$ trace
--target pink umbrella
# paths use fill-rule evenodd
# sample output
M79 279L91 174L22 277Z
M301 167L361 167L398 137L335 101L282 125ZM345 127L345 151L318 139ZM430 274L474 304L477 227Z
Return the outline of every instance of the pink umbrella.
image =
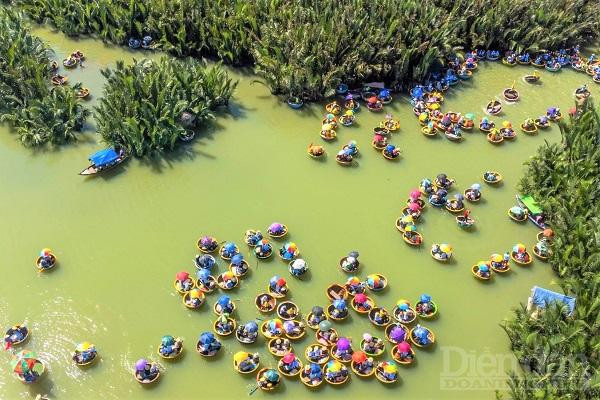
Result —
M176 274L176 279L183 282L189 278L189 273L185 271L181 271Z
M384 138L383 136L379 134L375 134L373 139L378 142L383 140Z
M409 210L413 212L419 211L420 207L419 207L418 203L414 202L411 202L408 206Z
M415 189L410 192L410 198L414 200L416 200L420 198L421 194L421 192L417 189Z
M282 357L283 362L288 364L293 362L295 360L295 356L294 353L287 353Z
M406 353L410 352L411 348L410 344L408 342L404 341L397 345L398 350L403 353Z
M355 298L356 303L363 303L367 301L367 296L364 294L360 293L356 295Z

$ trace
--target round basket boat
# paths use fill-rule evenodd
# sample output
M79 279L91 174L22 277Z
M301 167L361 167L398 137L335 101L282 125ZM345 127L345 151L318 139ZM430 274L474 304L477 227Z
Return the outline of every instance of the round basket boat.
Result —
M236 244L235 249L233 255L225 255L225 249L226 248L222 247L219 249L219 253L220 257L224 260L229 261L231 260L232 256L236 254L239 254L239 248Z
M510 208L507 212L507 215L514 221L519 222L523 222L527 220L528 218L528 212L525 208L524 210L523 208L524 212L521 218L511 213L511 209Z
M265 313L269 313L276 309L277 302L275 298L275 297L268 293L262 293L258 295L257 295L255 299L255 305L257 309L261 312ZM263 306L261 304L261 299L266 297L267 302L268 303Z
M352 164L353 162L353 158L350 158L350 160L338 158L340 157L336 155L336 162L341 165L344 166L348 166Z
M299 308L294 302L290 301L284 301L277 306L277 315L283 320L293 320L298 316L300 312ZM286 311L284 314L283 309L284 305L289 310L293 310L293 312Z
M437 130L435 129L430 128L427 126L423 126L421 129L421 133L426 136L429 137L433 137L437 135Z
M229 270L238 278L244 277L248 272L250 267L249 263L245 260L241 260L241 265L236 265L230 264L229 266Z
M269 340L268 345L267 345L269 353L277 357L283 357L287 353L293 351L292 345L289 339L285 338L274 338Z
M384 327L391 323L391 318L389 314L385 309L385 308L380 307L376 307L369 311L368 317L371 322L371 323L375 325L380 327ZM375 321L374 317L377 312L385 312L384 319L380 322Z
M293 320L290 322L293 322L295 327L299 329L299 333L294 334L290 333L285 333L285 335L288 339L293 340L297 340L302 338L306 333L306 329L305 327L302 323L298 321Z
M276 389L279 385L281 381L281 379L279 379L275 382L270 382L265 379L265 384L264 385L260 383L263 376L270 368L262 368L257 374L257 375L256 379L258 388L265 391L271 391Z
M409 335L408 335L412 343L416 346L422 348L424 348L432 346L435 342L435 334L431 330L427 328L429 332L428 336L429 342L426 346L421 344L416 340L414 338L413 334L416 328L414 328L410 330Z
M235 334L236 339L241 343L244 344L250 344L255 343L258 338L258 334L256 333L252 335L254 336L245 336L243 335L244 327L245 326L241 325L237 327Z
M319 154L315 154L311 151L312 147L312 145L309 145L307 149L307 153L311 158L318 159L323 158L326 154L325 150L323 148L323 152ZM317 147L316 145L315 147ZM320 147L319 145L318 147Z
M275 238L282 238L287 235L288 231L288 227L284 224L281 224L283 229L283 231L279 233L274 233L269 229L268 228L267 233L270 237Z
M444 262L448 262L451 257L451 253L447 258L442 258L440 254L436 253L434 253L433 248L430 252L430 255L437 261Z
M67 84L68 80L68 77L57 74L51 77L51 83L56 86L61 86Z
M460 215L455 218L457 223L461 228L465 228L466 229L471 227L474 225L475 221L474 219L469 217L465 217L464 215Z
M338 264L341 270L347 273L351 273L357 271L360 265L360 263L357 259L355 264L349 268L343 266L344 264L343 265L344 261L349 257L345 256L347 257L343 257L340 259Z
M259 362L257 362L251 370L246 371L242 371L241 369L241 365L236 362L238 361L234 360L233 361L233 367L235 371L241 374L250 374L255 372L259 367Z
M351 303L351 307L357 312L361 314L365 314L369 313L371 309L375 307L375 301L367 296L365 303L367 306L366 308L360 307L356 304L355 298L352 298Z
M546 262L547 261L549 257L547 256L542 255L539 251L537 247L537 246L534 245L533 248L533 252L536 257L542 261Z
M506 266L501 268L496 265L498 263L490 262L490 268L495 272L501 274L508 272L512 269L510 267L507 262L506 265ZM500 264L505 264L503 263L502 263Z
M235 288L239 285L239 279L234 275L231 280L234 281L234 286L230 287L227 287L224 280L223 275L224 274L220 274L217 278L217 284L221 290L225 290L225 291L234 289Z
M280 333L278 334L274 334L267 329L267 323L270 321L265 321L261 324L260 328L260 332L262 333L264 337L268 339L279 338L283 337L283 328L282 328Z
M390 155L387 153L386 152L385 147L381 152L384 158L388 160L395 160L399 159L400 155L400 152L396 153L394 153L391 155Z
M285 286L285 290L283 290L280 292L278 292L274 290L269 286L271 285L267 285L267 292L276 298L283 298L287 295L288 291L287 284Z
M349 374L344 377L343 378L342 380L338 381L333 381L327 378L328 368L327 364L326 366L325 364L323 371L324 370L324 378L327 383L334 385L341 385L345 383L349 380L350 376ZM346 369L347 371L347 367L343 365L342 368L342 370Z
M192 278L188 277L184 282L189 281L191 281L191 286L186 290L180 281L176 279L174 282L174 287L177 292L182 295L186 294L188 292L196 287L196 283Z
M387 287L388 283L387 279L384 275L380 274L374 274L372 275L376 275L381 283L381 287L375 287L371 284L370 284L368 278L366 284L366 285L368 289L374 292L378 292L383 290Z
M493 129L495 128L495 123L493 122L489 122L487 126L488 127L484 127L480 122L479 127L479 129L481 132L488 133Z
M197 340L196 346L196 350L201 356L209 358L213 357L219 352L222 347L222 346L207 352L208 351L202 350L202 345L199 340L198 342Z
M386 326L385 331L385 336L388 341L393 344L395 344L399 343L399 342L393 339L390 335L392 330L396 328L401 328L405 331L406 335L405 340L408 336L408 332L409 334L410 329L403 324L397 322L393 322Z
M517 102L519 99L519 95L518 91L511 87L512 88L508 88L504 89L503 94L504 99L509 102Z
M344 286L336 283L333 283L327 287L326 292L327 298L333 301L333 300L342 299L346 300L348 297L348 293Z
M185 293L182 298L182 302L186 308L191 309L198 309L203 305L205 301L205 297L204 292L200 291L201 296L197 298L199 299L199 301L196 305L190 304L187 302L191 300L191 296L189 292Z
M314 313L310 312L306 315L305 319L307 324L310 328L315 330L318 329L318 324L313 324L310 322ZM327 315L324 313L323 312L323 317L321 321L320 322L324 320L327 320Z
M299 364L298 370L294 372L287 372L283 370L283 365L286 364L282 361L284 360L279 360L278 365L278 371L283 375L287 377L294 377L298 375L299 375L303 368L303 364L301 360L297 358L297 360Z
M409 314L410 318L403 318L401 314L402 311L398 306L394 307L392 315L398 322L408 325L415 321L417 317L416 311L410 306L410 302L409 304L409 308L407 311Z
M196 286L205 293L211 293L218 287L217 284L216 278L212 277L214 276L209 276L208 281L210 282L206 285L204 284L199 280L196 281Z
M526 256L527 254L527 259L524 261L518 260L515 256L515 251L511 252L511 259L517 264L524 266L530 265L531 264L533 260L530 254L526 251L525 252Z
M361 350L365 352L368 356L375 357L379 356L385 352L385 344L383 344L383 347L379 349L374 353L373 352L369 352L366 350L365 349L365 339L361 340L360 345ZM382 340L377 337L373 336L372 338L375 340Z
M487 134L487 141L493 144L499 144L503 142L504 141L504 137L501 135L494 137L494 134L491 132Z
M402 365L409 365L413 363L415 359L416 355L414 349L410 348L411 357L404 357L406 358L401 357L400 352L397 347L398 346L393 346L391 350L391 355L393 360L398 363Z
M329 339L328 339L324 336L322 331L318 329L315 334L315 335L317 342L321 344L330 347L328 346L333 346L337 341L339 337L337 331L333 328L332 328L327 331L331 334Z
M471 269L471 271L474 277L480 280L482 280L486 281L491 279L493 275L492 276L492 271L490 268L489 275L486 277L481 276L478 272L479 271L479 267L477 265L473 265Z
M435 318L438 312L438 308L436 303L432 301L428 302L432 305L432 310L428 313L426 313L419 311L420 309L419 305L423 302L419 301L418 301L415 306L415 310L417 314L420 318L429 319Z
M338 103L334 101L335 102L329 103L325 106L326 111L329 113L336 115L340 113L342 108Z
M373 376L375 372L375 368L373 365L371 368L368 372L360 372L355 362L351 362L350 366L352 371L358 376L364 378Z
M537 133L538 129L536 125L534 125L530 127L525 126L525 124L523 123L521 124L520 125L520 129L525 133L532 135L536 133Z
M81 87L81 89L77 90L76 93L76 97L80 99L85 99L89 97L90 93L90 89L85 87Z
M405 232L402 236L404 241L408 244L414 246L420 246L423 241L422 235L420 233L416 232L412 232L413 236L414 234L416 238L420 238L419 242L418 240L414 238L409 238Z
M544 124L539 117L534 120L534 123L535 127L541 130L542 129L546 129L550 127L550 124L547 120Z
M332 130L323 131L323 129L320 133L320 137L324 140L327 141L331 141L335 139L336 139L337 135L335 130L331 129Z
M174 352L168 355L165 355L160 352L161 347L160 344L157 348L157 352L160 357L164 359L172 360L178 358L183 352L183 343L181 343L181 346Z
M82 367L88 366L92 364L98 357L98 355L97 351L94 351L91 358L83 362L79 361L77 356L78 352L77 351L72 354L72 359L77 366Z
M351 348L349 351L346 359L337 355L336 356L337 348L337 344L335 344L329 349L331 358L336 360L342 363L347 363L351 362L352 358L353 351Z
M198 239L197 244L197 248L203 253L207 254L215 252L219 247L218 241L214 238L212 238L213 243L213 247L207 247L202 245L201 243L201 239Z
M324 379L322 376L320 379L312 380L310 377L310 365L306 365L300 374L300 379L303 384L310 388L316 388L320 386L324 381Z
M524 80L529 83L534 83L540 80L540 76L536 74L528 74L523 77Z
M486 108L486 112L490 114L491 115L497 115L501 113L502 109L502 104L497 100L492 100L487 104Z
M346 319L349 315L347 308L345 313L341 316L333 316L332 314L335 308L333 304L330 304L325 310L326 316L327 314L328 319L335 321L341 321Z
M48 271L54 268L57 264L57 260L56 256L52 253L48 253L51 260L51 262L49 266L45 267L42 266L42 258L41 256L36 258L35 265L39 272L43 272Z
M457 204L459 203L457 199L452 199L448 201L447 202L445 206L446 210L452 213L459 213L464 211L464 204L462 207L458 208L457 209Z
M396 383L398 379L397 374L395 379L391 380L385 377L384 372L384 366L383 362L379 362L375 369L375 376L377 380L384 384L388 384L388 385Z
M491 172L495 175L496 179L497 180L487 180L484 174L483 179L486 183L491 184L496 184L502 181L502 176L500 173L493 171L489 171Z
M305 356L307 360L313 363L321 364L325 364L329 359L330 357L328 347L320 343L313 343L308 346L305 350ZM321 349L321 352L322 356L318 358L314 357L313 358L310 354L311 348L315 348L313 347L317 347Z
M500 133L505 140L511 140L515 139L517 135L515 131L511 128L501 128L500 131Z
M215 333L221 336L228 336L232 334L232 333L236 331L237 324L235 320L232 318L227 318L228 321L231 326L231 329L226 331L218 329L218 320L216 320L213 324L213 329Z
M142 379L139 375L138 377L137 371L133 371L133 375L136 381L141 384L148 385L157 382L160 377L160 371L156 371L156 375L149 379Z
M505 57L503 58L502 59L502 64L508 66L513 67L518 64L517 63L516 59L511 62Z

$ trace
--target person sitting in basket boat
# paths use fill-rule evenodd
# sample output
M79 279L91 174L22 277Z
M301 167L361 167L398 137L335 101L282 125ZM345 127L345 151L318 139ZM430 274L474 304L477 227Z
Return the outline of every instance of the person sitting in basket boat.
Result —
M481 120L480 127L481 129L486 130L491 130L493 127L492 123L491 123L487 117L483 117Z
M549 107L546 114L549 119L555 119L559 117L560 115L560 108L556 107Z
M439 190L431 195L430 194L429 201L430 203L435 206L441 207L445 205L447 201L446 197L447 195L447 191L443 189L439 189Z
M431 253L441 260L446 260L450 258L451 253L452 252L443 251L443 249L450 249L450 251L451 251L451 247L447 244L441 244L433 243Z
M250 246L254 246L258 245L263 238L261 231L247 231L246 234L246 243Z
M183 342L180 338L175 338L171 335L166 335L162 337L161 342L159 349L160 354L165 357L169 357L180 352Z
M362 347L363 351L369 354L377 354L383 350L385 345L382 339L374 337L368 333L364 333L362 337L363 338Z
M411 230L413 231L406 231L403 233L406 238L412 243L416 244L420 244L422 240L422 237L418 234L416 230Z
M216 261L214 257L211 255L207 254L204 254L200 255L196 255L194 262L197 268L200 269L206 269L210 272L215 265L216 265Z
M97 355L97 350L94 345L87 342L85 342L77 345L75 352L73 354L72 358L75 363L80 365L90 363Z
M358 269L359 265L359 261L358 259L359 255L358 251L352 251L342 260L341 264L341 268L345 271L350 272L355 271Z
M298 311L297 307L292 304L294 303L282 303L278 308L278 313L285 319L293 319L297 314L298 316Z
M313 306L310 314L308 320L309 325L314 326L318 325L320 322L326 320L326 318L323 307L318 306Z
M135 373L136 377L141 381L150 381L154 380L159 373L159 369L157 364L151 363L144 359L141 359L136 362L136 369Z
M332 319L333 318L335 318L340 319L345 317L348 315L348 311L346 303L347 302L343 299L337 299L333 301L333 308L331 312Z
M279 276L275 275L269 281L269 287L271 292L277 294L282 295L286 295L288 291L287 283L285 279Z
M214 290L217 285L216 280L215 278L211 276L210 271L209 269L199 269L196 274L198 281L205 290L210 291Z
M226 334L232 332L233 328L233 324L229 318L229 314L225 313L218 316L217 321L215 326L216 330L220 333Z
M51 268L56 261L55 257L50 250L51 249L43 249L40 253L40 267L43 269L47 269Z
M245 352L240 352L244 354L245 358L241 359L241 361L237 364L237 368L238 368L240 372L247 373L252 371L256 369L260 361L259 353L253 353L253 354Z
M349 163L353 161L352 151L348 149L344 149L340 151L336 154L336 158L338 161L345 162Z
M535 123L533 118L528 118L524 121L523 125L523 129L524 128L528 130L531 130L535 128Z
M380 148L385 147L387 144L387 138L384 136L380 134L375 134L373 137L373 142L372 142L375 147Z
M414 340L416 340L420 345L425 346L429 345L431 342L430 337L429 339L430 332L428 329L418 324L415 328L412 335Z
M327 351L324 351L322 347L318 345L313 345L315 346L309 346L307 353L308 358L311 360L320 360L324 358L328 355Z
M514 206L509 209L509 213L516 219L518 220L522 220L525 219L526 215L526 210L518 206Z
M477 183L474 183L466 192L466 198L471 201L477 200L481 198L481 185Z
M254 248L255 255L262 258L267 257L271 254L273 250L273 246L271 244L268 240L269 239L262 239L261 243Z
M238 327L238 336L242 338L244 338L251 342L253 342L257 339L258 335L258 324L254 321L250 321L245 324Z
M279 364L280 369L285 373L289 375L294 375L299 372L300 368L301 368L301 364L299 360L295 355L295 354L290 352L284 355L280 361Z
M320 365L316 363L310 363L310 365L306 366L305 369L306 372L311 382L321 382L323 379L323 372Z
M508 265L507 263L505 264L503 256L499 254L492 254L490 258L490 263L491 267L495 270L503 271L507 269Z
M221 275L223 279L223 282L225 286L225 288L230 289L232 289L237 285L238 281L237 277L235 276L233 272L229 271L226 271Z
M465 65L467 69L472 69L476 67L476 65L475 61L472 57L468 57L466 60Z
M372 306L372 304L364 293L360 293L356 294L353 300L355 306L358 311L367 312L371 310Z
M432 300L431 296L425 293L420 296L420 300L418 304L416 306L416 311L418 314L427 315L431 314L435 311L435 307L432 301Z
M336 383L340 382L344 382L347 378L349 373L348 369L338 361L334 360L330 360L327 365L327 370L326 377L327 381Z
M365 290L365 285L359 278L355 276L352 276L347 279L346 284L346 288L350 294L354 295L363 293Z
M291 262L289 266L289 271L292 276L300 277L306 273L308 269L308 266L305 260L298 258Z
M228 242L223 246L222 255L222 256L231 259L234 255L238 254L238 250L237 246L233 243L232 242Z
M433 193L433 185L430 179L424 178L426 179L422 179L419 186L421 191L426 194L430 194Z
M352 354L352 361L356 370L363 375L369 375L373 369L374 365L373 358L368 356L362 351L358 351Z
M389 315L385 309L381 308L381 309L375 311L373 314L372 318L375 323L379 325L382 325L389 321Z
M387 144L385 148L383 150L384 155L385 155L390 158L397 158L400 154L400 150L393 145L391 144Z
M477 275L482 278L486 279L489 278L491 273L489 267L485 263L481 263L478 267Z
M461 194L456 194L453 196L455 201L447 200L447 204L451 209L456 210L460 210L464 208L464 196Z
M220 314L224 313L229 314L233 313L235 306L230 297L226 295L221 295L218 299L216 304L215 307L215 311Z
M272 351L273 351L278 354L284 354L290 351L290 350L292 346L290 340L286 338L275 338L269 345Z
M550 251L547 243L545 240L541 240L536 243L535 247L536 253L540 256L544 258L548 258L550 255Z
M278 372L273 369L269 369L262 374L257 380L258 387L264 390L272 390L275 386L279 384L280 380L280 376Z
M485 180L486 180L490 182L494 182L499 179L496 173L492 171L485 171L483 177L484 175Z
M351 347L351 343L349 339L345 337L341 337L337 340L335 351L333 354L334 358L347 362L351 360L352 355L353 351Z
M398 343L397 347L399 354L399 358L403 361L408 361L413 359L414 358L414 354L412 350L411 346L408 342L404 341Z
M220 341L216 339L212 332L204 332L199 336L198 345L198 351L205 355L212 355L221 349L222 345Z
M207 236L205 236L200 239L200 243L201 247L204 251L211 252L215 250L216 250L219 245L219 244L213 237Z
M304 325L302 322L297 322L288 320L283 322L283 329L286 335L290 337L297 337L301 335L304 331L305 330Z
M232 270L236 275L244 275L248 270L248 263L244 261L243 255L238 253L231 258L231 262Z

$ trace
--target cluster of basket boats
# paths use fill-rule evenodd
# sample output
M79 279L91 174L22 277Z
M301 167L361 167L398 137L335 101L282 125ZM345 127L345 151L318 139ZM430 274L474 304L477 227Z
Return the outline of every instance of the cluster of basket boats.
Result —
M273 390L281 383L279 376L298 377L306 386L315 387L325 382L335 385L343 384L350 378L349 369L362 378L374 376L383 383L394 383L398 378L397 365L408 365L414 362L416 355L410 343L417 347L429 347L435 343L435 335L431 330L419 324L411 328L418 318L431 319L437 315L438 308L429 295L422 295L413 308L409 301L399 300L391 312L380 306L367 293L376 293L388 287L388 279L380 274L369 274L364 281L355 276L350 276L345 284L333 283L326 288L326 295L330 303L327 307L315 306L302 318L299 306L286 298L290 291L286 280L276 276L270 280L265 292L257 294L254 305L262 315L277 314L272 318L261 322L251 321L245 324L238 324L232 316L237 305L226 296L222 296L213 306L213 312L219 316L213 325L214 337L211 343L219 343L210 350L205 343L207 332L202 334L196 346L197 351L204 357L214 357L222 347L217 337L226 337L232 335L242 344L254 343L261 334L267 341L267 349L273 355L280 358L276 368L260 368L260 355L247 352L238 352L234 357L233 367L237 372L245 374L256 373L257 387L264 390ZM198 240L198 248L205 254L196 258L195 263L199 271L199 279L193 279L187 274L178 273L174 285L187 308L198 308L204 303L205 295L216 289L229 290L216 278L207 278L205 274L200 275L208 255L216 251L224 261L232 261L235 255L228 254L217 240L208 236ZM386 353L384 340L375 335L365 334L359 348L353 349L350 339L339 335L332 323L346 319L350 315L346 302L360 315L364 315L377 327L385 329L384 334L391 347L389 353L391 360L374 363L373 358L382 356ZM314 330L315 342L303 350L307 363L302 362L294 353L293 342L306 336L309 330ZM352 252L339 260L339 266L345 273L354 273L359 269L358 252ZM248 230L244 241L251 247L260 247L267 240L255 238L259 231ZM279 240L288 233L286 225L275 223L266 231ZM297 251L290 259L290 273L297 277L295 261L300 259ZM280 257L286 261L285 252L292 249L287 242L280 250ZM228 270L240 278L244 276L231 264ZM189 301L192 297L201 299L192 305ZM272 232L272 226L281 227L280 231ZM184 347L180 346L179 351L171 357L177 357ZM206 284L212 281L216 284Z
M68 58L64 59L62 63L65 68L70 69L76 68L77 66L81 64L85 57L84 53L79 50L74 50ZM59 66L57 61L53 61L50 66L52 73L50 80L53 85L58 86L62 86L68 84L68 77L64 75L58 74ZM76 87L76 97L82 99L87 99L90 94L90 90L85 87Z

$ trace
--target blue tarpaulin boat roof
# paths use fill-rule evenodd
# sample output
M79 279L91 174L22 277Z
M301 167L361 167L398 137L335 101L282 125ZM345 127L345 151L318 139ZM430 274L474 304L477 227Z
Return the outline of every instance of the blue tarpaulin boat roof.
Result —
M559 301L567 305L569 309L569 316L573 313L575 306L576 299L575 298L546 289L535 286L532 289L532 301L537 307L544 308L547 304Z
M115 161L119 158L119 154L115 150L114 148L110 148L102 150L95 153L88 158L96 167L101 167L109 164Z

